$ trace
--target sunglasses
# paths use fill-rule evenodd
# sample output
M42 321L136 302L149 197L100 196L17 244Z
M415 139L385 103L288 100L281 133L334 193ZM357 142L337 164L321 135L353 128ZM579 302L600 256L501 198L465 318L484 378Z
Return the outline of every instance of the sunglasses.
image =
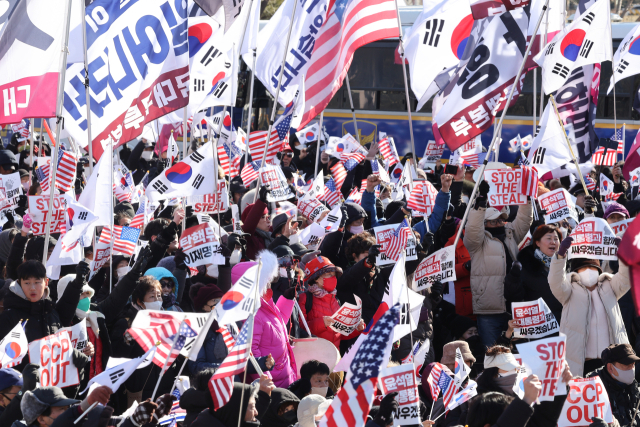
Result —
M293 153L291 152L286 152L282 154L284 155L284 156L292 158L293 157Z

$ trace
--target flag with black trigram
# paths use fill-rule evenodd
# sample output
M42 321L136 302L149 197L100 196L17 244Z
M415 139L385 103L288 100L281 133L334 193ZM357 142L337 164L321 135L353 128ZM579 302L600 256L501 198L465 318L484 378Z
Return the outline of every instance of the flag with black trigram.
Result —
M613 57L612 67L617 71L612 76L608 89L608 93L610 93L613 87L613 80L614 78L616 83L623 79L636 75L640 73L640 44L637 40L640 35L640 25L635 25L627 35L623 39Z
M422 43L430 46L438 47L438 45L443 28L445 24L445 20L443 19L434 18L426 22L426 30L425 35Z
M197 110L201 110L216 106L235 105L235 98L237 93L238 83L238 64L237 47L234 43L231 49L215 59L212 64L216 64L214 69L212 66L204 67L203 74L207 78L206 83L211 85L205 87L206 96L204 96L199 104L196 102L200 99L190 99L190 105L198 105ZM204 119L205 115L200 112L194 115L194 122Z
M217 170L214 163L211 141L168 169L162 171L148 186L146 192L147 198L153 203L162 200L173 198L209 194L211 191L211 185L203 185L204 182L210 183L214 183L214 174Z
M535 136L530 148L527 160L531 166L535 166L540 177L546 173L561 167L572 161L572 157L566 142L567 136L564 127L560 125L560 122L551 101L549 101L542 115L540 122L540 130Z
M9 368L20 364L22 360L28 351L28 341L24 329L24 325L28 322L18 322L14 327L0 342L0 368Z
M612 59L610 12L608 2L596 1L579 17L557 34L548 44L534 59L542 68L542 82L546 95L555 92L563 86L571 73L576 69L586 65L604 62Z
M338 203L334 207L329 213L319 224L324 228L325 233L331 233L338 230L342 221L342 212L341 210L342 204Z
M255 299L256 292L261 296L261 290L257 289L259 285L256 279L259 266L255 265L246 270L242 276L221 299L219 303L215 306L215 311L217 319L219 325L227 325L233 322L241 321L247 319L249 315L253 313L255 308L259 308L260 304L260 298ZM191 359L193 353L188 357ZM266 287L267 281L264 281Z
M146 367L152 362L155 352L156 347L154 346L143 355L139 357L106 369L98 375L90 379L85 389L82 393L84 393L94 384L97 386L106 386L110 388L112 392L116 392L120 387L133 373L136 369L140 369Z

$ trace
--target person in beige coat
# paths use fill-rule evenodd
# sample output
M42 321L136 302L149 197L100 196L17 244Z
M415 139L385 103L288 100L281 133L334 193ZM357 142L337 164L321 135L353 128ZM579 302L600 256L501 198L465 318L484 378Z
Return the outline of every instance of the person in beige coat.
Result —
M504 221L508 218L508 210L499 211L495 208L487 208L487 196L489 189L489 184L484 180L479 186L479 193L474 208L470 210L465 229L463 242L471 257L470 281L473 311L477 318L478 331L482 341L486 348L492 346L506 328L508 319L504 294L504 284L505 276L518 256L518 245L524 238L527 233L532 222L532 205L528 204L519 206L517 216L511 224Z
M582 376L602 366L601 352L611 344L624 344L629 343L618 302L619 299L630 289L629 272L628 267L620 260L618 273L614 275L602 272L599 261L581 258L571 259L571 273L566 274L567 253L573 238L569 236L563 240L557 254L552 260L548 276L549 285L554 295L563 306L560 332L567 336L566 359L572 372L578 376Z

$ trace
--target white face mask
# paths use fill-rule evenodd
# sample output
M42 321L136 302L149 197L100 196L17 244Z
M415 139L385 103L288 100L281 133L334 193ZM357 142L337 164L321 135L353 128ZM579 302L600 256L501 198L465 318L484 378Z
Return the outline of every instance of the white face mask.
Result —
M579 274L582 285L587 286L592 286L596 284L597 284L598 279L599 275L598 271L588 268L588 269L578 273Z
M141 157L147 161L148 161L152 158L153 154L153 151L143 151Z
M351 226L349 227L349 231L353 234L359 234L364 232L365 230L363 225L359 225L361 226Z
M27 192L29 190L30 186L30 182L29 181L21 183L22 186L25 192Z
M30 166L32 165L32 159L31 155L28 156L24 158L24 163Z
M207 275L211 277L216 278L218 277L218 267L216 264L212 264L207 266Z
M626 370L620 370L616 368L616 367L612 365L613 370L616 375L611 376L615 379L615 380L625 384L632 384L635 378L635 365L633 369L625 371Z
M461 198L462 202L466 204L470 203L469 202L469 197L465 195L462 195Z
M152 302L144 302L145 309L150 310L162 310L162 306L163 302L161 301L156 301Z
M322 396L322 397L326 397L327 391L328 391L328 387L312 387L311 390L311 394L314 394Z
M233 265L237 264L240 262L242 255L242 251L240 250L234 250L230 258L230 264Z
M128 266L124 266L126 267L121 267L116 269L117 277L120 278L127 274L130 269Z
M567 237L568 229L564 227L559 227L559 229L562 235L562 239L564 240Z
M384 208L386 209L389 204L391 200L390 198L386 198L388 199L383 199L382 202Z

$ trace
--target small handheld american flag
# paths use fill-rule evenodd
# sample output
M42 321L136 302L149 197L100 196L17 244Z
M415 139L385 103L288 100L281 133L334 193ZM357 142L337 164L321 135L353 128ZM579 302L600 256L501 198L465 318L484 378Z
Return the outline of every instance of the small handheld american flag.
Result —
M530 166L522 165L522 176L520 192L521 194L535 198L537 197L538 187L538 175L537 171L534 167Z
M437 400L440 392L439 384L439 380L441 375L443 371L443 368L441 364L436 362L429 375L427 379L430 389L432 400L435 401Z
M259 168L260 170L261 161L253 161L246 164L243 168L241 172L241 178L244 186L248 188L251 183L258 178Z
M343 163L337 163L330 169L337 188L339 190L340 190L346 178L347 174L347 172L345 168L342 164Z
M385 247L385 252L386 256L394 261L398 261L401 253L406 248L407 244L408 237L410 236L411 230L408 220L405 218L395 231L391 235L386 248Z

